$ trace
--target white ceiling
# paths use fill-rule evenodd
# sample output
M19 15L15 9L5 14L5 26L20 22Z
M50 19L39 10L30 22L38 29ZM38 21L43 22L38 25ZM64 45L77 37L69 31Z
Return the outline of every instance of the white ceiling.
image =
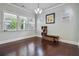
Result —
M33 13L34 13L34 8L35 10L38 6L38 3L11 3L17 6L28 10ZM40 7L43 11L52 7L54 7L62 3L39 3L39 9Z

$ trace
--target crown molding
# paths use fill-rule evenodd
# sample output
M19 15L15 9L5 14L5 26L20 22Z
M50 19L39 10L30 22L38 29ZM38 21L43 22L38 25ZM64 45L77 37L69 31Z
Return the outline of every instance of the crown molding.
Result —
M55 6L49 8L42 11L42 13L52 9L56 9L55 8L63 6L65 3L61 3L63 4L59 4ZM21 9L27 12L34 14L34 12L31 12L31 11L24 8L22 8L13 4L9 3L8 4L8 5L12 5L13 6Z
M7 3L7 4L20 9L26 12L28 12L32 14L33 14L31 11L24 8L22 8L13 4L9 3Z
M51 7L49 8L44 10L44 12L48 11L49 10L57 8L62 6L66 4L64 3L60 4L59 4L53 7Z

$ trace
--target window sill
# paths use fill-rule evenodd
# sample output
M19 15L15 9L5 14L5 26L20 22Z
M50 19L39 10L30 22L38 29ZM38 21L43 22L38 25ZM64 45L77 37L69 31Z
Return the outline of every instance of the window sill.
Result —
M3 30L3 32L13 32L24 31L35 31L35 29L31 30L23 30L19 29L21 30Z

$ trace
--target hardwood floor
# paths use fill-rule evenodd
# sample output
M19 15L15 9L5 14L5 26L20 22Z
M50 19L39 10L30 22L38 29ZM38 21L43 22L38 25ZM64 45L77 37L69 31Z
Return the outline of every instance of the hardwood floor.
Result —
M59 44L52 43L54 42L49 42L44 40L40 40L42 39L38 37L34 37L26 39L25 39L18 41L8 43L0 45L0 56L79 56L79 50L78 46L65 43L61 42L57 43Z

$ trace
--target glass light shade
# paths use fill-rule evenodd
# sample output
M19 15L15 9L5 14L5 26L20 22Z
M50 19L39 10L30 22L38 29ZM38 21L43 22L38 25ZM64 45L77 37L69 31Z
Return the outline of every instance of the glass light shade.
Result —
M34 10L37 15L38 13L41 14L42 13L42 9L38 8Z
M42 12L42 8L39 12L40 15Z

